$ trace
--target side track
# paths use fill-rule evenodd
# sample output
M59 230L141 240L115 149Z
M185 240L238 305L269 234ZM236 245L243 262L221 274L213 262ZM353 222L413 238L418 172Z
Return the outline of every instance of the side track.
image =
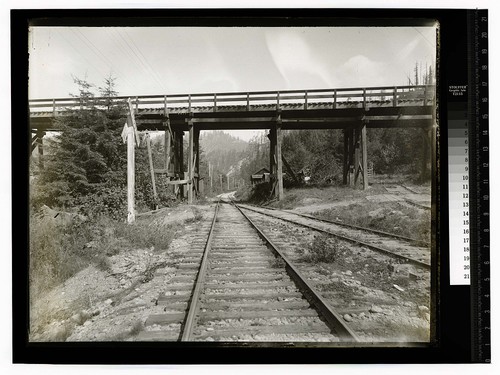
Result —
M302 215L297 215L288 211L272 210L266 208L243 205L238 205L242 209L309 228L318 231L332 235L344 240L350 242L363 246L384 254L390 257L395 258L414 265L425 270L430 270L431 267L430 262L431 255L430 248L416 245L407 239L396 238L393 236L388 236L384 233L377 233L372 231L368 231L364 228L346 227L330 221L320 220Z

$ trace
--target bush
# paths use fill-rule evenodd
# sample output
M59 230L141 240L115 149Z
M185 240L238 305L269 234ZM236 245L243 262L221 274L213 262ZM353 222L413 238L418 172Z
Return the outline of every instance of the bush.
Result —
M332 242L329 236L322 234L315 237L313 242L304 254L302 260L309 263L318 263L320 262L331 263L335 262L341 257L345 250L345 247L338 242Z
M269 182L262 182L264 183L260 183L253 186L251 194L249 201L253 202L258 203L269 200L271 194L272 188L272 184Z

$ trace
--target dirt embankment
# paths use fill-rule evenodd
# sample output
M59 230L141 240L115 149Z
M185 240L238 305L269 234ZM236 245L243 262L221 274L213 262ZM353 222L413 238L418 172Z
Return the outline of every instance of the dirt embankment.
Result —
M157 227L175 231L173 240L166 249L158 249L154 247L131 246L127 241L116 241L123 246L116 250L116 254L107 258L109 268L102 269L92 265L86 268L42 296L34 296L30 308L30 341L36 342L45 341L119 341L132 339L141 329L146 318L157 310L156 301L162 289L173 273L189 246L190 233L195 230L200 221L211 215L210 205L201 205L192 207L182 206L172 209L163 209L151 214L139 216L135 226Z

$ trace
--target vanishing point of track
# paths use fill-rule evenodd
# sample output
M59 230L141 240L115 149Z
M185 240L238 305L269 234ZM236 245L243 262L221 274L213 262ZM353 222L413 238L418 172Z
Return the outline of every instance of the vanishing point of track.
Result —
M165 307L165 312L149 316L145 326L168 326L172 328L145 331L139 336L139 340L222 341L327 342L358 342L357 337L352 330L297 269L252 220L237 205L217 203L213 219L210 228L201 228L197 237L193 241L192 252L180 268L181 273L173 278L166 293L159 297L158 304ZM200 248L203 236L206 244Z

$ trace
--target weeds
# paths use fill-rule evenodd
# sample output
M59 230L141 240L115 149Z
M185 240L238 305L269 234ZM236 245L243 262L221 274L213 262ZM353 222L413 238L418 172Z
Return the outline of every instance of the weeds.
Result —
M192 207L193 217L191 218L186 219L185 222L186 223L190 224L193 223L203 220L203 214L201 210L195 207Z
M338 242L332 242L328 235L320 235L316 236L313 242L307 250L302 257L302 260L309 263L317 263L322 262L329 263L333 263L339 260L339 259L345 251L345 247Z
M322 218L334 221L340 219L345 223L392 233L403 236L409 237L429 242L431 233L431 221L430 212L427 211L423 212L415 208L406 207L398 204L387 203L382 206L378 203L367 202L362 204L353 204L342 207L341 206L314 213L313 215Z
M135 246L153 248L158 251L167 250L175 234L175 227L153 226L146 223L137 223L133 225L117 222L104 216L91 221L63 225L46 216L31 216L30 221L30 263L29 267L30 291L30 296L35 297L45 293L90 265L94 265L99 269L107 273L111 268L109 257L117 254L123 250Z
M285 266L286 265L284 260L280 257L276 257L271 263L271 267L274 268L284 268Z

